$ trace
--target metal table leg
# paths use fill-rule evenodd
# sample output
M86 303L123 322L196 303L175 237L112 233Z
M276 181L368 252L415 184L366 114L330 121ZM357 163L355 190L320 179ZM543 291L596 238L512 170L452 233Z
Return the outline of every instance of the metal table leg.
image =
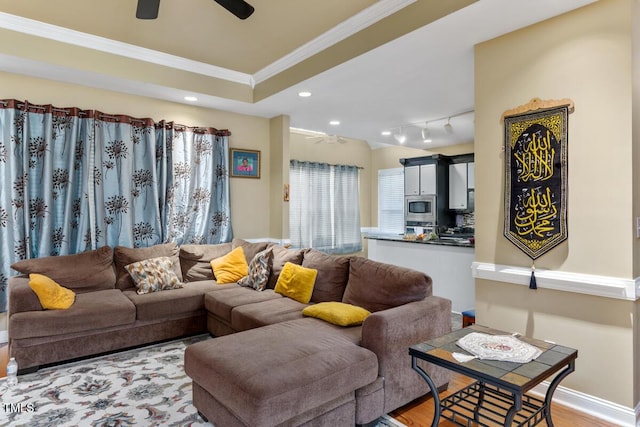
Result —
M552 382L547 390L545 397L545 404L544 413L547 424L548 427L553 427L553 424L551 416L551 407L552 397L556 389L559 384L564 378L575 370L575 360L570 362L568 366L556 376Z
M434 382L430 377L421 367L417 365L417 361L416 357L412 356L412 367L427 383L431 391L434 402L434 417L431 426L436 427L439 422L441 412L440 399L439 394Z

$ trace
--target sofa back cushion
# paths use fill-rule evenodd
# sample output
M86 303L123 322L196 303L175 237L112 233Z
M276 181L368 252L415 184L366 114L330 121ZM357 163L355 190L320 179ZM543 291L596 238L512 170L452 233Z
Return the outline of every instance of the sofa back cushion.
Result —
M274 289L280 274L287 262L294 264L301 265L303 261L303 251L298 249L288 249L282 246L276 245L272 245L272 253L270 269L270 276L267 284L267 288Z
M317 303L322 302L341 302L342 300L349 276L349 258L345 256L331 255L324 253L314 249L309 249L304 252L302 267L316 269L318 272L315 285L311 299L311 302Z
M222 257L232 251L232 242L217 244L190 244L182 245L179 252L180 264L184 282L190 282L215 279L211 264L211 260Z
M182 281L182 274L180 266L178 245L174 242L163 244L159 244L154 246L142 248L130 248L122 246L116 246L114 249L114 259L116 267L116 272L117 276L116 283L116 287L122 290L135 288L135 284L131 276L125 268L125 266L136 262L148 259L162 257L169 257L172 262L173 269L180 281Z
M362 307L372 312L380 311L423 299L432 294L432 281L430 277L423 273L415 270L374 261L360 257L352 257L350 261L349 277L343 298L343 302Z
M15 270L24 274L29 274L33 273L45 275L64 287L79 293L90 292L114 288L116 281L113 259L113 251L108 245L98 249L72 255L54 256L32 259L22 260L10 265Z
M242 239L234 238L232 241L232 250L242 246L246 261L248 265L252 261L256 254L264 250L271 245L267 242L256 242L254 243L246 241Z

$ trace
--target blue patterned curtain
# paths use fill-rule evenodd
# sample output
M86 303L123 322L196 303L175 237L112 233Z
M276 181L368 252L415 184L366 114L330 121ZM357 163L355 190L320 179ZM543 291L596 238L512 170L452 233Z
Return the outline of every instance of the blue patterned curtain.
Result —
M166 197L162 204L166 219L163 223L165 236L171 241L194 244L227 242L232 239L229 204L228 153L228 135L217 135L215 129L186 127L162 122L157 137L160 144L164 145L163 152L169 153L170 158L158 163L167 163L172 166L170 174L164 182L167 188Z
M0 312L6 311L6 290L11 264L20 259L77 253L107 245L114 246L142 247L170 241L179 243L217 243L230 241L232 237L229 206L228 157L228 132L209 128L192 128L124 116L107 115L96 111L35 105L15 100L0 101L0 276Z

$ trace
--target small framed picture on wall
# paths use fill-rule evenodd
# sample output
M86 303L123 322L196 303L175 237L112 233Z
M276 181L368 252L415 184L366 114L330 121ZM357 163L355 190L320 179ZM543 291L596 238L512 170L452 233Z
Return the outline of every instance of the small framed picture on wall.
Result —
M260 150L237 149L231 148L231 177L256 178L260 178Z

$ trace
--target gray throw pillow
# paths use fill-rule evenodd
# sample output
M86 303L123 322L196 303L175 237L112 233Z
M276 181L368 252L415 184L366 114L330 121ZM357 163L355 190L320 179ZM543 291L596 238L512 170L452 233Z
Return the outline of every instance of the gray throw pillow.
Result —
M258 291L263 291L266 287L268 282L270 271L270 261L272 253L272 248L268 248L256 254L249 264L248 271L248 275L242 278L237 282L240 286L252 288Z

